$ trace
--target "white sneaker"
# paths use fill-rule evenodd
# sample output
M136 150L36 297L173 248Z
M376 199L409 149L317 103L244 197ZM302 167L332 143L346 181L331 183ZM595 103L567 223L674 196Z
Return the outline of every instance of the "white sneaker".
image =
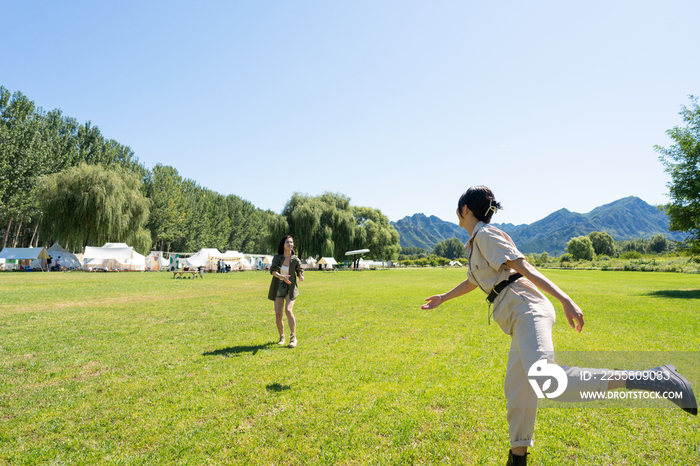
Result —
M278 344L279 345L281 346L285 344L285 336L283 335L281 335L279 339Z
M296 347L297 345L297 339L295 334L292 334L290 337L289 347L292 348Z

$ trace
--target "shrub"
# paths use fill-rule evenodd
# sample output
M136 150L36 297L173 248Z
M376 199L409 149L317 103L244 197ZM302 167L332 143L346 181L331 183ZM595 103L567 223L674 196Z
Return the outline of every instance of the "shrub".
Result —
M635 250L629 250L618 256L622 259L638 259L642 257L642 254Z
M580 236L575 238L570 239L567 244L566 249L576 260L592 260L594 256L595 252L593 245L590 239L586 236Z

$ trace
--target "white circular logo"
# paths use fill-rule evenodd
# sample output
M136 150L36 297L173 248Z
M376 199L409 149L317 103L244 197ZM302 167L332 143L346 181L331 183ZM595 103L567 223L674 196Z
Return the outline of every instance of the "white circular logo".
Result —
M555 398L561 395L566 389L568 381L565 371L558 365L549 362L545 359L541 359L531 366L528 372L528 379L538 398ZM553 377L557 382L557 388L552 392L547 392L551 385ZM537 379L546 378L541 388Z

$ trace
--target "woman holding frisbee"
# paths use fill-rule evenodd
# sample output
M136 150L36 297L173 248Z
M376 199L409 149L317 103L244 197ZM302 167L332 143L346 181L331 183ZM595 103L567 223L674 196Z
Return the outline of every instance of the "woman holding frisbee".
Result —
M269 272L273 275L267 299L273 300L275 305L276 323L279 334L278 346L284 345L285 341L283 317L286 312L290 332L289 348L297 347L296 322L293 312L294 302L299 293L297 283L297 275L300 282L304 280L303 270L299 259L294 253L294 244L293 239L290 235L286 235L281 240L278 247L278 254L274 256Z
M644 371L615 371L562 366L556 366L553 355L552 328L555 321L555 309L541 291L554 297L561 303L570 326L581 332L584 322L583 312L573 300L536 269L528 263L507 234L489 224L494 213L501 208L490 189L484 186L476 186L468 189L459 199L457 213L460 226L466 229L471 237L465 247L469 263L468 278L447 293L431 296L421 309L434 309L443 302L480 288L488 295L489 309L493 306L493 318L505 333L512 337L504 386L505 390L511 449L509 453L507 465L526 465L527 448L532 446L538 400L550 385L546 383L537 390L538 383L527 377L552 376L557 380L557 389L546 397L565 402L586 401L583 392L600 392L620 388L649 390L663 395L672 391L682 393L682 398L670 399L687 412L697 415L697 404L689 383L671 364ZM591 377L580 377L583 371Z

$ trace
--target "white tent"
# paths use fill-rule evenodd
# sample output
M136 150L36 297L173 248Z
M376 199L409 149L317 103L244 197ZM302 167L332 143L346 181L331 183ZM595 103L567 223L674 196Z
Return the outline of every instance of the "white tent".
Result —
M88 270L97 269L124 271L143 271L146 267L146 262L145 257L137 252L131 247L123 243L107 243L102 247L86 247L83 256L83 268Z
M58 265L65 268L70 270L74 269L78 269L81 267L81 263L75 255L67 251L63 248L56 241L47 251L48 255L52 257L53 266L58 259Z
M271 265L273 258L273 256L265 255L261 256L257 256L255 262L250 261L256 266L258 270L268 270Z
M161 256L159 260L160 269L163 270L167 270L170 264L170 261Z
M333 257L323 257L318 261L318 265L322 265L324 269L331 268L338 265L336 261Z
M249 262L241 252L228 250L224 253L218 256L214 256L213 259L218 260L223 260L225 264L231 267L231 270L251 270L252 268L250 261Z
M387 264L381 261L363 260L361 259L358 263L358 269L369 269L373 267L385 267L388 265Z
M184 260L185 267L203 267L206 271L216 270L216 260L221 257L222 253L215 248L203 248L196 254Z
M244 258L243 254L237 251L233 251L229 250L224 253L214 257L216 259L221 259L227 261L234 261L239 260Z
M307 259L302 261L302 268L307 269L313 269L317 268L317 262L315 258L311 257Z
M39 248L9 248L5 247L0 253L0 258L8 260L25 260L48 259L48 254L45 247Z
M253 268L250 262L245 257L241 257L241 258L234 261L225 261L226 265L230 265L231 266L231 270L252 270Z
M18 260L37 261L36 264L37 268L47 269L46 261L49 256L45 248L9 248L5 247L0 253L0 259L11 260Z

